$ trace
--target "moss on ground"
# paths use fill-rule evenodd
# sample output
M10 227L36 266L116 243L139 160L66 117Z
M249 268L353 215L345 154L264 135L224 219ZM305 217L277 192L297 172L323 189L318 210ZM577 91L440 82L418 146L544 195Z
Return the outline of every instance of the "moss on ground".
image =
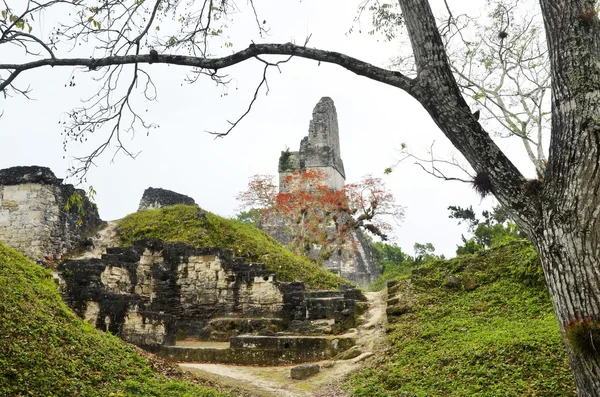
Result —
M220 397L228 394L185 381L170 379L154 371L152 363L116 337L98 331L72 313L62 301L49 271L34 263L15 251L6 247L0 241L0 396L153 396Z
M562 396L575 396L574 383L556 318L544 283L540 265L533 248L528 243L513 243L477 254L432 263L418 269L410 276L417 302L410 312L390 321L387 330L390 347L387 355L351 378L347 383L354 396L382 397L387 396ZM449 275L461 279L463 285L457 289L444 287Z
M256 262L264 262L267 268L277 272L278 281L304 281L308 288L321 289L336 289L342 284L349 284L347 281L319 266L306 258L293 254L277 241L253 226L234 220L228 219L203 211L196 206L177 205L158 209L141 211L131 214L119 221L120 241L122 245L130 245L136 240L147 238L157 238L169 242L185 242L197 247L219 247L232 249L235 255Z

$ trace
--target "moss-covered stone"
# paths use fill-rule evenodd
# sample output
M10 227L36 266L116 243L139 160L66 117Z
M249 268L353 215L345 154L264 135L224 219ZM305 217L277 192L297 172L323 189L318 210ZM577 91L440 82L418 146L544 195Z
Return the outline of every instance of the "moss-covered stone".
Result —
M516 242L498 248L449 260L433 262L413 271L410 279L394 280L388 284L388 295L392 300L388 310L387 336L390 347L385 355L354 376L350 382L353 396L452 396L456 397L479 396L575 396L574 382L556 317L544 282L539 260L530 244L523 242ZM450 276L462 280L462 287L454 289L443 287ZM579 325L573 334L581 334ZM403 302L410 303L410 309Z
M119 224L121 245L132 245L134 241L147 238L154 238L163 240L167 242L185 242L196 247L217 247L233 249L234 255L253 261L265 263L267 269L277 271L277 280L282 281L303 281L308 288L323 289L336 289L347 282L338 276L322 268L308 259L292 253L275 240L253 226L237 221L220 217L211 213L202 211L198 206L176 205L159 209L140 211L123 218Z

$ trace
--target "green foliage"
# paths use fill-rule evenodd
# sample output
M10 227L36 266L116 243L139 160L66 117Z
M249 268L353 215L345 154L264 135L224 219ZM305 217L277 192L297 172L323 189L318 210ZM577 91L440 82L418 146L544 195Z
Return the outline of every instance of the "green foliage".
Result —
M246 223L220 217L211 213L202 211L196 206L177 205L153 210L140 211L129 215L121 220L119 224L121 245L131 245L133 241L145 238L157 238L169 242L185 242L197 247L220 247L232 249L235 255L257 262L263 262L268 269L276 271L278 280L283 281L304 281L308 288L327 289L337 288L342 284L348 284L345 280L322 268L308 259L291 253L275 240L260 230Z
M27 19L25 19L18 15L13 13L12 9L7 8L0 11L0 20L2 20L9 26L14 26L20 30L28 32L26 33L31 33L33 29L29 23Z
M154 371L150 362L138 354L130 347L116 337L98 331L72 313L62 300L49 271L34 263L0 243L0 396L124 396L156 396L223 397L227 394L204 388L187 382L168 379Z
M388 42L397 37L398 33L399 33L398 28L404 24L404 21L397 2L381 0L364 1L358 8L358 15L355 19L355 22L359 22L363 12L367 11L372 14L372 19L371 23L374 28L368 32L369 35L373 35L377 33L382 33ZM354 29L350 29L351 34Z
M410 274L411 270L417 266L436 260L443 259L443 256L439 256L435 254L435 247L430 243L414 243L415 256L414 257L403 252L402 249L395 244L388 244L381 242L376 242L372 244L374 261L383 274L373 283L369 287L370 290L377 291L386 287L386 281L405 277Z
M402 249L395 244L389 244L382 242L376 242L371 244L374 261L382 273L380 277L373 283L369 287L370 290L377 291L385 288L387 280L395 279L405 275L409 274L414 265L414 258L411 256L403 252Z
M390 349L379 361L350 377L349 384L353 396L383 397L388 396L515 396L575 396L574 383L557 321L544 282L539 261L531 245L523 242L514 242L482 253L427 264L414 270L411 277L415 301L411 311L394 320L390 320L387 330ZM456 290L443 287L449 274L462 280L464 287Z
M503 245L511 241L527 239L524 233L512 222L510 222L508 215L502 207L498 206L494 207L492 211L483 211L482 214L483 219L478 219L472 207L465 208L457 206L448 206L451 213L449 217L457 219L459 224L463 222L467 224L472 237L468 238L462 236L463 245L457 247L456 255L470 254L487 249Z
M261 214L259 209L255 208L251 208L246 211L242 211L235 216L235 220L251 225L255 227L258 227L261 218Z
M83 225L83 221L86 214L86 209L85 211L86 204L90 206L94 209L97 209L95 203L93 202L96 194L96 192L92 186L89 186L87 194L87 198L80 190L76 190L69 196L65 205L65 211L71 211L72 209L76 209L78 213L78 217L77 224L79 226Z
M411 266L414 259L409 255L403 252L401 248L395 244L389 244L381 242L376 242L372 244L374 261L382 273L393 268L400 267Z
M413 248L415 252L414 263L415 265L419 265L425 263L427 263L431 261L440 259L444 259L443 255L439 256L435 254L435 248L432 243L418 243L418 242L414 244Z

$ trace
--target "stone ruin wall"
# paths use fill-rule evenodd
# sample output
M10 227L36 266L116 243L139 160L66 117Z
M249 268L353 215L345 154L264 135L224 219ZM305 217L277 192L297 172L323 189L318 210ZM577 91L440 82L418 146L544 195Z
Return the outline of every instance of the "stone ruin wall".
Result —
M360 230L351 231L351 237L340 252L334 252L330 258L323 263L323 267L345 279L350 280L362 286L365 286L375 281L380 273L379 269L375 264L370 244L365 238L363 234Z
M345 183L345 172L340 153L339 134L337 114L333 100L328 97L323 97L314 108L309 126L308 135L301 140L299 151L282 151L279 161L279 191L285 193L297 187L283 184L284 179L295 172L312 169L317 169L323 172L325 176L324 184L332 189L339 190L343 188Z
M310 168L302 168L302 171L306 171L315 170L321 173L324 177L322 182L327 186L335 190L340 190L344 188L345 184L345 179L337 170L331 167L314 167ZM295 177L298 170L290 171L282 171L280 167L279 176L279 191L284 193L300 189L310 190L311 186L299 186L298 179Z
M78 247L86 235L102 224L95 207L88 200L84 198L84 208L83 225L77 225L80 217L77 207L68 211L64 208L73 193L78 192L85 197L84 191L76 190L72 185L64 184L56 177L49 168L33 166L30 167L16 167L0 170L0 240L10 247L19 251L34 260L41 261L46 257L55 257Z
M303 283L296 282L288 283L276 282L275 272L266 270L264 264L247 263L241 258L234 257L231 250L216 248L194 248L183 243L165 243L159 240L137 241L133 247L109 247L101 257L58 261L55 277L64 300L78 315L97 328L114 334L129 342L152 351L164 347L174 346L177 339L190 338L200 340L226 341L246 335L274 336L283 331L304 335L343 331L356 326L357 318L366 308L363 295L356 288L344 287L337 291L307 291ZM77 209L66 211L64 206L76 189L71 185L65 185L49 169L41 167L15 167L0 171L0 240L38 261L56 260L60 254L89 247L95 241L87 237L104 224L82 190L85 214L82 219ZM147 189L139 208L147 208L193 202L192 198L160 189ZM324 354L318 350L300 349L295 356L288 352L278 353L264 363L315 359L310 354ZM247 360L254 363L256 353L252 348ZM232 347L233 356L237 357L239 351Z
M291 182L285 182L287 178L300 171L317 170L323 173L325 177L322 183L332 189L337 190L343 189L345 185L345 173L340 151L339 129L336 110L333 100L328 97L323 97L314 108L309 126L308 135L301 140L299 151L282 151L279 160L279 192L284 193L296 190L310 190L311 186L301 186L297 183ZM364 286L375 281L381 273L374 261L371 248L369 243L360 231L355 231L341 253L335 253L323 263L323 267L340 276L359 285ZM260 228L284 245L290 241L290 228L280 219L268 219L261 222ZM311 255L314 259L319 257L319 248L315 247ZM325 229L332 226L324 225Z
M245 263L243 259L233 257L230 250L214 248L194 248L182 243L164 243L159 240L144 240L136 243L134 247L108 249L101 259L71 260L59 265L61 291L66 301L80 316L96 327L111 332L132 343L144 347L174 344L176 339L223 340L240 333L272 334L285 329L306 330L311 320L330 318L335 321L339 330L354 326L356 302L362 299L360 292L352 287L339 291L306 291L302 283L280 283L275 280L275 272L265 270L263 264Z
M194 205L196 204L194 199L188 196L168 190L160 188L154 188L150 187L145 190L139 204L138 211L149 209L153 209L180 204L189 205Z

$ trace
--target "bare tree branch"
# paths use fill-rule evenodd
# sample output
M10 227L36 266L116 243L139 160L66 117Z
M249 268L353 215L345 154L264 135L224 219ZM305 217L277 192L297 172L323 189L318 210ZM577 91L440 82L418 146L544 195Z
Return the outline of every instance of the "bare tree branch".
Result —
M281 55L296 56L339 65L356 74L390 85L400 88L408 92L412 90L412 80L398 72L381 68L341 53L299 46L291 43L284 44L251 44L248 48L228 56L220 58L207 58L191 56L158 54L154 60L150 54L118 56L111 56L97 59L77 58L48 58L21 64L0 64L0 70L12 70L18 74L25 71L48 66L56 67L71 66L83 66L93 70L103 67L117 65L126 65L140 63L168 64L213 70L220 70L261 55ZM0 91L5 89L9 85L3 80L0 84Z

